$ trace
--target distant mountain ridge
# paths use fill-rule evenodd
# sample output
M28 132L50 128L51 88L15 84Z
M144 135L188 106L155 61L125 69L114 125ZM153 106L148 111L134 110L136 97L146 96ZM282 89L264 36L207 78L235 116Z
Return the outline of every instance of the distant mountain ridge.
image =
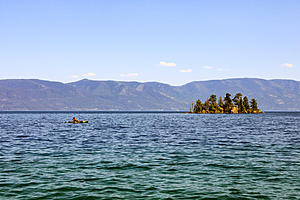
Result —
M300 82L292 80L268 80L252 78L237 78L233 79L202 81L196 81L180 86L173 86L157 82L148 82L144 83L136 82L112 81L97 81L85 79L76 82L66 83L33 79L14 79L0 80L0 110L4 111L15 110L28 111L35 110L93 110L148 111L157 111L172 110L188 111L192 102L199 98L204 101L212 94L223 97L227 92L232 94L232 96L239 92L248 97L257 99L259 106L262 110L275 110L300 111Z

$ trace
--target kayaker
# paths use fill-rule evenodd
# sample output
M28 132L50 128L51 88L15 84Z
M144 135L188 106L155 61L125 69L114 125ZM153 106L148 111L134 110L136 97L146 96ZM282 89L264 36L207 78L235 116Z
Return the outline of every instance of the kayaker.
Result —
M75 122L79 122L81 121L77 119L76 120L74 116L73 119L74 124Z

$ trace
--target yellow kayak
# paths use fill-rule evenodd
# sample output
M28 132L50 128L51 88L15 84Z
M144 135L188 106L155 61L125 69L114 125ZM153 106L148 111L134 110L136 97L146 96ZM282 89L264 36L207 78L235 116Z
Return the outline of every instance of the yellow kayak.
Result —
M67 121L64 123L71 123L75 124L80 123L88 123L88 121Z

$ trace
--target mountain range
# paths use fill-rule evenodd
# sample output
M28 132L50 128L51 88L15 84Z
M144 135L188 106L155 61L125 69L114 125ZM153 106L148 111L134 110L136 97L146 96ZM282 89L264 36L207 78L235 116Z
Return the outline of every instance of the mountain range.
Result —
M99 81L84 79L76 82L66 83L57 82L34 79L12 79L0 80L0 111L7 111L15 110L26 111L45 110L70 111L74 110L125 111L188 111L192 103L199 99L203 102L212 94L224 97L226 93L231 93L233 98L236 93L240 92L249 99L256 98L261 109L265 111L300 111L300 82L292 80L268 80L253 78L237 78L233 79L202 81L194 81L181 86L173 86L157 82L147 82L143 83L139 82L107 81Z

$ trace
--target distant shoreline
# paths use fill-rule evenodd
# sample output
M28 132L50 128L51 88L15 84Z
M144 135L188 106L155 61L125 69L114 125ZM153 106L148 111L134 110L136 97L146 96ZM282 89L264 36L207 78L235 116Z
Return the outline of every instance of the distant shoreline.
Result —
M24 113L25 114L30 113L28 114L50 113L93 113L97 113L102 114L100 113L107 114L105 113L112 114L137 114L141 113L145 114L150 113L148 114L155 113L164 113L169 114L167 113L173 114L171 113L177 114L175 113L182 114L194 114L196 113L190 113L186 111L46 111L34 111L36 110L28 111L17 110L15 111L0 111L0 114L20 114ZM259 113L257 114L270 113L300 113L300 111L264 111L263 113ZM213 114L216 115L231 115L233 114L218 113ZM211 113L206 113L208 114L196 114L198 115L211 115ZM238 113L240 114L234 114L236 115L240 115L245 113ZM247 115L251 114L253 113L250 113Z

